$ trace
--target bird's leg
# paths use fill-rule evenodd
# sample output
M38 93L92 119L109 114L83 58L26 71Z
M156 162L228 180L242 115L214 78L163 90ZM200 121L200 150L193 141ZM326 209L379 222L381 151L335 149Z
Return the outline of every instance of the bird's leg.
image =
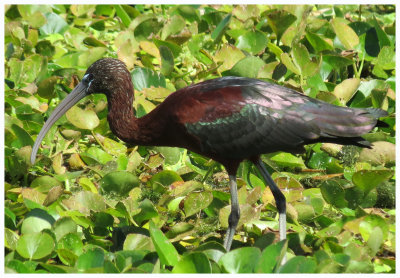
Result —
M261 174L269 187L274 197L278 211L279 215L279 228L280 240L282 240L286 239L286 201L285 197L273 180L268 172L265 167L261 159L259 157L255 163L255 164L261 173Z
M229 225L225 236L224 242L224 246L227 251L229 251L232 243L234 234L239 221L240 215L240 211L238 199L237 185L236 180L236 176L233 175L229 175L230 183L231 205L231 212L229 216L228 221Z

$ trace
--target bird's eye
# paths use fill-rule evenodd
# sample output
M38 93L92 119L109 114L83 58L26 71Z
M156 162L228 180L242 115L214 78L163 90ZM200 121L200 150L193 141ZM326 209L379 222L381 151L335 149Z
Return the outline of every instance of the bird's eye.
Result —
M93 74L89 73L90 74L85 74L82 80L83 83L86 84L90 85L90 84L93 79Z

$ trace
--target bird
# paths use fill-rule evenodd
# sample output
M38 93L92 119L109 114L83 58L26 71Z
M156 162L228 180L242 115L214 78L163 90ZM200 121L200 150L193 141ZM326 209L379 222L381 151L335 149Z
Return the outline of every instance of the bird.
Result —
M256 166L265 182L269 187L274 197L279 217L279 234L280 240L286 239L286 199L268 172L260 157L262 154L280 151L295 153L303 153L305 145L320 142L327 142L371 148L371 144L361 137L377 126L385 126L379 118L387 116L387 112L378 108L351 108L333 105L310 97L287 87L256 79L231 76L215 78L187 86L172 93L149 113L137 119L133 106L134 96L134 88L129 70L122 61L112 58L102 58L90 65L80 82L54 110L41 129L32 148L31 163L35 163L37 151L45 135L52 125L69 109L87 95L101 93L106 95L108 106L107 118L111 131L124 142L135 145L181 147L202 155L221 163L228 173L231 198L231 210L228 220L228 226L223 243L226 251L230 250L240 216L236 176L239 165L243 160L249 160Z

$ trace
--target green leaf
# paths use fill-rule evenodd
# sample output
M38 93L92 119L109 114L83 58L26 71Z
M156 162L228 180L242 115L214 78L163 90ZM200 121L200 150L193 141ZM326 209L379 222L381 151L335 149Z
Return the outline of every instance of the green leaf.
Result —
M173 183L177 181L183 181L181 177L175 172L170 170L165 170L156 174L151 178L149 182L152 186L153 189L159 188L161 191L161 189L171 185Z
M171 35L173 35L182 31L184 28L186 24L185 25L185 20L179 15L173 15L169 20L163 27L161 33L161 40L165 40L166 39Z
M176 249L175 248L162 232L158 229L152 221L150 221L150 230L149 228L151 238L154 246L159 257L161 264L165 265L176 266L179 260L179 255Z
M203 191L205 192L196 193L192 193L188 195L184 202L184 209L186 217L188 217L198 212L203 209L207 208L209 206L213 199L213 197L212 193L208 191Z
M275 271L280 265L285 255L287 247L287 240L283 240L276 243L270 245L265 248L262 253L259 261L255 270L258 273L274 273Z
M334 90L333 94L338 98L342 105L345 105L354 95L357 91L358 88L360 84L360 79L358 78L348 78L350 79L346 79L336 86Z
M291 258L288 262L281 267L279 268L278 272L281 273L315 273L316 271L317 264L316 263L313 259L304 257L305 256L298 256Z
M388 46L384 46L379 53L377 59L372 62L374 64L381 67L382 69L386 70L390 70L395 68L395 52L393 48Z
M45 14L47 21L48 22L39 29L42 36L43 35L57 34L62 34L67 30L69 26L62 17L55 13L51 12L52 13L47 13Z
M277 36L277 37L279 41L282 36L282 35L288 28L292 23L296 21L297 17L290 13L284 10L277 9L273 9L269 11L268 10L265 16L267 17L268 21L268 23L273 31Z
M21 230L21 234L26 234L37 233L45 229L50 229L53 224L55 221L53 217L47 212L44 210L37 208L35 208L25 215L25 217L22 223Z
M229 252L225 254L220 258L219 263L220 267L224 270L224 272L236 274L237 273L252 273L257 266L259 260L261 256L261 253L259 249L255 247L242 247Z
M145 88L150 88L151 86L158 87L166 87L166 84L164 76L153 71L151 69L145 68L136 67L132 72L131 74L133 83L136 90L141 91Z
M95 128L99 125L99 118L98 118L96 113L92 110L84 110L80 108L77 106L73 106L66 112L66 116L69 122L70 122L75 126L81 129L93 130Z
M372 257L376 255L376 254L380 249L381 245L384 243L383 238L383 233L381 228L379 227L373 227L373 229L371 232L367 242L367 246L369 247L371 251L369 255Z
M26 146L32 146L34 143L33 139L31 137L26 131L26 130L22 128L15 124L12 124L11 127L12 130L18 139L19 143L19 148Z
M128 235L125 240L123 246L123 250L142 250L146 251L148 250L153 251L155 250L152 242L150 237L142 234L128 234Z
M35 260L43 258L51 254L54 249L55 245L53 238L49 234L45 233L32 233L21 236L17 243L16 251L23 257L31 260Z
M245 58L236 63L228 73L235 76L239 76L252 78L256 78L261 68L265 65L264 61L257 57L249 56Z
M391 170L361 170L354 173L352 179L353 183L367 193L373 189L381 183L387 180L391 177L392 177L393 173Z
M384 218L374 214L369 214L371 215L367 215L364 219L363 218L359 225L359 230L361 235L364 240L364 241L368 242L374 231L374 227L379 227L381 230L383 238L383 240L386 240L388 235L389 229L389 227ZM376 239L371 239L374 240Z
M69 251L78 256L82 254L83 250L83 245L82 241L80 237L77 233L69 233L65 235L58 241L58 248L63 249L69 250Z
M289 70L298 75L300 75L300 70L293 62L288 53L282 53L280 58L282 62Z
M268 40L267 36L263 32L256 30L254 31L249 31L239 36L237 40L235 45L240 49L241 49L256 55L257 54L264 51L267 46L268 42Z
M76 268L80 271L82 272L88 270L92 268L98 268L103 266L104 264L105 259L105 255L103 250L99 248L95 248L91 250L89 250L79 256L76 262Z
M294 64L296 65L298 69L300 69L301 74L305 77L314 75L318 68L318 64L314 62L311 61L307 48L303 45L299 43L297 45L297 43L293 45L292 50L292 55Z
M106 137L105 139L104 137L103 145L104 149L109 153L115 156L124 155L126 154L127 148L125 145L119 142L118 142Z
M114 5L114 7L116 11L117 16L120 18L125 27L127 27L131 24L131 20L127 12L123 9L122 5Z
M55 96L55 86L57 83L59 79L60 78L56 76L52 76L50 77L45 79L40 82L38 86L38 95L43 98L50 100L51 99Z
M72 233L76 233L77 231L77 226L73 219L69 217L61 217L63 218L59 218L54 224L54 227L53 227L56 237L57 241L58 241L67 234Z
M321 191L322 195L326 202L335 206L339 208L342 208L347 206L347 202L345 199L345 192L341 185L336 181L334 180L327 180L322 183L321 187Z
M117 171L106 174L101 180L99 185L103 194L115 194L119 196L127 196L130 191L134 188L139 186L139 179L133 174L129 172L123 171Z
M211 273L211 266L210 262L207 257L204 253L196 252L195 252L184 255L180 260L174 267L172 270L172 273Z
M141 224L145 221L146 221L158 216L158 213L156 209L151 201L147 199L146 199L142 201L139 206L140 212L134 216L135 223L136 222Z
M168 76L173 72L174 68L174 59L173 55L171 51L168 47L161 45L159 48L161 59L161 73L166 76Z
M330 44L325 40L318 35L311 32L307 32L306 35L306 37L309 42L317 53L321 52L325 50L333 50L333 46Z
M217 26L213 32L211 34L211 38L217 43L220 41L224 33L228 27L231 20L232 14L228 14Z
M340 41L347 50L351 50L356 48L355 47L359 44L359 38L352 28L350 27L346 24L336 18L335 18L331 20L331 24L336 34Z

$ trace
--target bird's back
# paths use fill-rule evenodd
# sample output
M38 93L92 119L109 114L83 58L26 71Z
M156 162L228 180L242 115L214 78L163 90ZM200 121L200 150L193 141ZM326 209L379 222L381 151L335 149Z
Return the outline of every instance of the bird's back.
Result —
M244 159L264 153L279 151L301 152L304 144L321 141L368 146L368 142L364 141L360 136L370 131L377 123L377 118L387 115L385 111L378 109L358 109L336 106L311 98L291 89L259 80L239 77L224 77L206 81L181 89L173 94L165 101L164 106L172 105L173 120L184 127L192 139L191 145L196 145L196 151L212 157L220 156L231 159Z

